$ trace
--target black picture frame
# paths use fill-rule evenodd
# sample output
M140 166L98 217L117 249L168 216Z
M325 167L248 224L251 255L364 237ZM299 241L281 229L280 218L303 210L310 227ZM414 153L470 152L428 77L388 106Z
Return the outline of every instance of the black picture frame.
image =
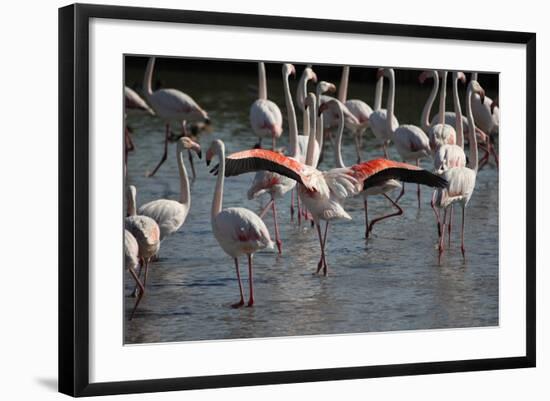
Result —
M534 367L536 363L536 290L535 286L536 276L536 152L536 35L531 33L346 21L164 9L78 4L59 8L59 391L72 396L85 396L243 386L411 375ZM115 382L89 383L89 257L89 184L88 180L89 166L88 98L89 92L89 24L91 18L169 22L214 25L346 33L493 42L521 44L526 45L526 122L527 179L526 242L526 352L524 356L516 357L356 367L271 372Z

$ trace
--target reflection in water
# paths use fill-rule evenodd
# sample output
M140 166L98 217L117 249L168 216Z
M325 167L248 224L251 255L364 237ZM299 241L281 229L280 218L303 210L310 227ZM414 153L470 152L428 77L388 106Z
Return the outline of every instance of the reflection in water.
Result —
M459 246L460 213L456 213L452 247L438 263L436 225L429 203L431 192L423 188L422 209L417 208L414 186L408 185L406 194L400 203L405 211L401 217L386 220L375 227L373 236L367 244L364 239L364 216L361 198L349 200L346 206L354 221L334 223L328 245L329 278L313 276L319 256L319 245L315 231L307 224L290 223L289 198L278 202L283 252L281 256L269 250L258 252L255 257L256 304L254 308L233 309L228 306L238 300L238 287L231 258L222 252L211 233L210 208L215 180L208 172L203 160L196 160L197 179L191 188L192 200L190 213L182 229L161 243L160 260L151 266L147 292L133 321L126 323L125 342L133 343L343 333L498 325L498 173L492 166L479 172L476 189L467 212L466 260L462 258ZM256 77L236 76L231 79L215 80L214 91L203 90L210 77L197 72L179 79L177 74L167 71L163 79L166 85L183 88L208 111L213 123L213 132L198 138L205 149L215 137L224 139L228 153L247 148L256 142L249 128L248 113L253 97L248 93L247 86L256 82ZM138 188L137 203L141 204L160 198L178 199L179 184L174 145L170 146L168 159L154 178L146 178L144 173L157 163L162 152L163 126L160 120L147 117L131 117L128 122L133 129L136 149L128 159L128 182ZM408 87L397 85L396 114L401 122L417 123L429 89L413 83ZM246 194L252 174L226 179L224 206L245 206L258 212L267 199L247 201ZM349 98L361 98L373 104L374 87L351 81ZM383 197L370 197L368 214L373 218L389 211L391 207ZM280 105L284 105L280 79L268 81L270 97ZM368 131L364 154L365 158L380 157L381 150ZM352 135L345 135L343 149L344 159L350 164L356 159ZM140 82L142 70L128 71L127 79ZM333 166L333 157L329 152L321 168L327 169ZM129 277L125 277L125 295L129 294L133 286ZM247 288L247 270L242 259L241 270ZM134 300L126 296L126 312L130 311ZM266 214L266 223L272 231L272 217ZM429 169L432 162L424 160L422 166ZM390 155L398 158L394 148ZM281 142L287 143L286 132Z

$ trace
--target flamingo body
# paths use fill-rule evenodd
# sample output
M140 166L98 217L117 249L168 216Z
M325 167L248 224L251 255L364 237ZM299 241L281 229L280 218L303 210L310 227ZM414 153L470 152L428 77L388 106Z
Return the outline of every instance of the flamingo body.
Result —
M127 114L144 114L155 115L154 111L149 106L134 90L126 86L124 87L125 103L125 110Z
M143 205L138 210L138 214L150 217L158 223L160 231L160 239L161 241L178 230L182 226L185 221L189 211L188 207L175 200L163 199L158 199Z
M136 239L131 232L126 229L124 231L124 241L125 269L134 269L138 266L139 262L139 247Z
M257 99L252 105L250 109L250 121L253 131L258 137L265 138L273 138L271 137L279 138L282 133L282 115L278 106L270 100L266 99Z
M387 120L387 109L380 109L372 112L369 119L369 124L372 131L376 138L381 142L388 142L391 138L391 133L387 129L386 118ZM399 123L394 114L391 121L394 130L399 127Z
M396 149L403 160L415 160L430 156L431 151L429 143L429 139L422 129L414 125L410 125L402 125L397 128L394 133L393 139Z

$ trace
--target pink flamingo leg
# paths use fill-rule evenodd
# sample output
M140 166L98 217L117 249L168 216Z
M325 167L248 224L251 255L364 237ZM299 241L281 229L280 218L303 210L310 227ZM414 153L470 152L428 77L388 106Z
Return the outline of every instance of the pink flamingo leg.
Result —
M295 202L294 189L292 189L291 192L291 196L290 213L290 221L292 222L294 219L294 213L295 211L294 206Z
M438 235L438 242L441 235L441 225L439 212L438 212L436 207L435 206L435 196L436 192L434 191L431 202L431 208L433 209L436 219L437 223Z
M278 253L281 254L282 252L282 242L280 239L279 229L278 225L277 216L276 204L274 199L272 199L272 208L274 223L275 234L277 249L278 247Z
M324 262L324 254L323 237L321 232L321 228L320 223L316 223L317 228L318 236L320 244L321 256L317 267L316 274L319 274L320 270L323 268Z
M324 235L323 240L322 249L323 269L323 273L325 277L328 276L328 266L326 260L326 254L325 250L327 237L329 224L329 220L326 223Z
M499 168L499 157L497 153L496 152L494 145L491 142L490 147L490 151L493 156L497 169Z
M405 183L403 183L405 182L401 183L402 187L402 189L400 193L397 198L396 197L395 203L398 203L403 196L405 192Z
M388 158L387 145L387 141L384 141L383 146L384 158L388 159L389 157Z
M368 227L368 232L370 233L373 229L374 224L375 224L380 221L394 216L398 216L403 214L403 209L394 201L386 194L382 195L387 198L397 210L396 212L374 219L373 219Z
M370 233L368 227L369 227L368 212L368 207L367 196L365 196L364 201L365 222L365 237L368 239Z
M259 215L259 217L263 219L263 218L269 209L272 207L273 199L271 199L262 210Z
M249 300L247 305L248 307L252 307L254 303L254 296L253 275L253 259L252 254L248 254L249 274Z
M448 233L448 246L450 249L451 245L451 232L453 216L453 205L451 205L450 208L449 218Z
M133 278L136 283L136 286L139 287L139 292L130 317L129 320L132 320L139 304L143 296L145 289L145 288L141 282L136 274L135 270L132 268L130 268L129 271Z
M443 217L443 221L442 225L441 234L439 242L439 252L440 254L443 253L444 249L444 244L445 228L447 217L447 209L445 208Z
M160 161L157 165L152 172L147 174L147 177L152 177L157 171L167 158L167 149L169 137L170 129L170 124L167 123L166 126L165 138L164 145L164 152L162 157Z
M464 258L465 254L464 235L465 223L465 205L462 205L462 220L461 239L461 250Z
M244 304L244 297L242 284L240 274L239 263L237 257L233 260L235 261L235 265L237 276L239 286L240 296L240 301L236 303L231 305L233 308L237 308L243 306Z
M418 207L420 210L421 206L421 193L420 184L417 184L417 191ZM416 159L416 166L419 167L419 159Z
M142 258L141 257L139 263L138 278L142 277L141 276L142 272L142 268L144 264L144 262ZM137 297L139 288L138 287L137 283L135 287L134 285L134 289L131 294L131 297Z

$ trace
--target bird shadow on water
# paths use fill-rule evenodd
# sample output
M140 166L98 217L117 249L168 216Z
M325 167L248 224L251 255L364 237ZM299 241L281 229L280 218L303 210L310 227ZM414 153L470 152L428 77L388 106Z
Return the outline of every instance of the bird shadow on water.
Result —
M48 377L50 378L40 377L42 378L37 378L35 379L38 384L47 389L51 391L57 392L58 390L58 382L57 378Z

